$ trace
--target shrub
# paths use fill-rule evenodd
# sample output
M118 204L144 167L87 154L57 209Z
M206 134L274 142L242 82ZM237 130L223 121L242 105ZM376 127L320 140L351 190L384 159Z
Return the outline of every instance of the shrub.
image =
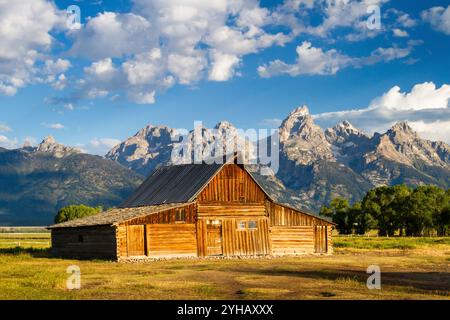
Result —
M89 216L96 214L102 211L102 207L91 207L83 205L72 205L61 208L60 210L59 210L55 218L55 223L60 223L72 220Z

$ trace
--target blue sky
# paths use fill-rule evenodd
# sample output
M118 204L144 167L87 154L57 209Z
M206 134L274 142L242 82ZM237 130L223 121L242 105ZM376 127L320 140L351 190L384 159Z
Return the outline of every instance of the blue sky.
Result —
M215 2L186 0L124 1L63 1L31 0L0 5L0 38L0 146L9 148L20 147L26 139L37 144L44 136L52 135L61 143L80 147L89 152L102 154L115 143L130 136L147 124L163 124L177 128L192 128L194 120L200 120L209 128L221 120L227 120L240 128L273 127L295 107L306 104L320 125L327 127L345 119L369 132L384 130L395 121L408 120L418 132L429 139L450 142L450 58L450 7L447 1L336 0L248 1L244 2L221 0ZM66 8L73 4L79 6L81 13L81 27L77 28L67 24ZM381 24L367 28L367 20L375 15Z

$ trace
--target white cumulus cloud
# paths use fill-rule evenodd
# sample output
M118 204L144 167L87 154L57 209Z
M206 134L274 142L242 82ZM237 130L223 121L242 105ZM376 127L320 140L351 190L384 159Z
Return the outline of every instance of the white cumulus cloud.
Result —
M17 90L33 82L39 81L40 72L47 67L45 60L45 56L50 50L54 42L54 40L50 32L61 25L62 21L62 17L53 3L45 0L35 0L31 1L0 1L0 93L6 95L12 95L16 94ZM38 66L44 63L44 67Z
M152 32L152 24L146 19L138 14L128 13L103 12L90 19L86 24L85 28L73 31L70 35L74 38L74 42L69 52L72 56L85 57L95 60L99 60L112 57L119 57L144 52L157 43L157 38L154 32Z
M0 147L2 147L8 149L13 149L18 147L18 140L14 138L15 139L8 138L7 136L3 135L0 134Z
M0 132L8 132L12 131L10 127L7 125L3 123L0 123Z
M90 140L88 144L83 144L77 145L86 152L92 154L101 155L101 156L105 155L108 151L121 142L120 140L112 138L94 138Z
M57 130L63 129L66 127L62 124L58 123L42 123L42 127L43 125L44 127Z
M450 4L447 8L441 7L433 7L429 9L423 11L421 14L422 19L426 22L430 24L432 28L445 34L450 35Z
M131 12L123 13L103 12L89 19L84 28L69 33L74 42L68 53L93 60L92 64L85 69L85 77L79 81L73 97L77 99L97 97L92 92L101 92L110 95L121 94L138 103L153 103L157 94L178 83L184 85L193 85L204 79L215 81L226 81L236 75L245 55L276 45L281 46L292 39L290 35L280 32L269 32L264 28L278 23L271 17L272 11L262 7L257 0L242 1L222 0L210 1L154 0L148 1L134 0ZM99 67L105 68L105 72L100 72Z
M396 122L405 120L409 122L412 128L418 131L422 136L432 140L440 140L450 143L450 84L444 84L439 88L432 82L425 82L416 85L408 92L402 92L400 86L395 86L380 96L373 99L367 108L358 108L334 112L318 114L314 116L318 123L323 127L329 127L343 120L347 120L364 130L370 133L377 131L381 132L387 129Z
M407 57L418 43L410 41L407 47L402 48L396 47L382 48L378 48L372 51L370 55L366 57L352 57L344 54L334 49L325 51L321 48L313 47L310 42L305 41L296 48L297 58L294 64L290 64L277 59L266 64L260 65L257 69L260 76L265 78L285 74L292 76L309 75L334 75L340 70L349 67L360 67L366 65L372 65L381 62L386 62Z
M450 85L445 84L438 88L436 86L433 82L424 82L426 83L417 84L412 88L410 92L401 92L401 88L399 86L395 86L381 96L372 101L369 107L371 109L383 109L396 111L405 110L437 109L449 108L450 91Z
M408 37L409 35L407 31L397 28L394 28L392 31L394 36L397 37Z

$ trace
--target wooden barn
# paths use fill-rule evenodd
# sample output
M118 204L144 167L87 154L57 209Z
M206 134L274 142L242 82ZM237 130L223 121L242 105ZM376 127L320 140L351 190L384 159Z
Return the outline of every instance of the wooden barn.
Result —
M244 165L239 165L234 161L220 165L196 164L169 166L157 169L120 208L95 215L50 226L52 237L52 251L55 256L74 258L98 258L118 260L140 257L189 257L227 256L293 255L309 253L326 254L332 253L332 223L325 219L276 202L261 186Z

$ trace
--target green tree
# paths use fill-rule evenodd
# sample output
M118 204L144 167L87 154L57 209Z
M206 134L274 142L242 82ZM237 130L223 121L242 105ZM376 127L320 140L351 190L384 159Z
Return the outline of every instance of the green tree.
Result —
M93 215L98 213L102 211L102 207L91 207L83 205L72 205L61 208L60 210L59 210L55 218L55 223L60 223L75 219L82 218L84 217Z
M406 217L406 235L421 236L430 231L431 229L436 228L440 215L444 208L446 195L445 191L435 186L430 185L420 186L415 189L408 198L405 204Z
M366 212L362 209L362 205L361 202L355 202L351 208L349 210L349 216L351 216L353 221L354 221L354 232L361 235L364 234L376 226L376 221L372 216L371 214Z
M395 186L383 186L368 191L362 202L362 209L366 214L370 214L376 221L380 236L393 236L397 230L401 230L404 224L403 220L404 210L404 205L405 201L411 192L409 188L404 185L399 185Z
M349 210L350 206L348 200L344 198L338 197L331 200L328 206L323 206L320 212L321 214L332 218L333 222L337 223L336 227L340 234L351 234L354 222L352 218L349 214Z
M434 224L437 231L438 236L445 236L449 235L450 231L450 206L446 206L441 210L439 214L434 217Z
M406 207L407 201L413 190L405 185L399 185L392 187L394 191L394 198L391 205L395 213L396 221L398 225L399 231L399 235L402 236L405 234L406 226L406 218L408 214Z

